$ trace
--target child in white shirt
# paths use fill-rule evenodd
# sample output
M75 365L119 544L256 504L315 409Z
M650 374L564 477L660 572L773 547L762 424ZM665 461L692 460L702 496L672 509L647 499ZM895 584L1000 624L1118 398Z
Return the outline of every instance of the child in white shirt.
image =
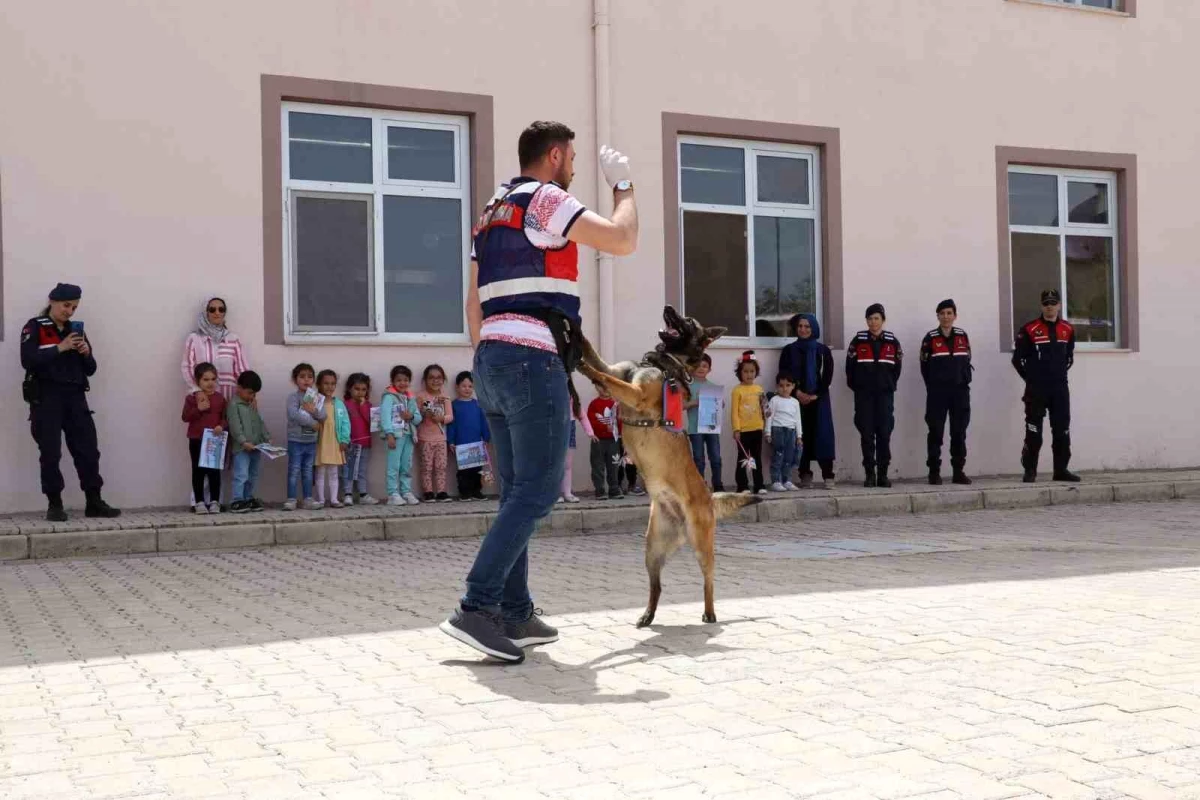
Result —
M796 467L801 440L800 417L800 403L793 395L795 382L792 376L781 372L777 377L777 392L768 402L767 425L767 442L772 446L771 477L772 481L771 490L777 492L796 490L797 486L789 480L790 471Z

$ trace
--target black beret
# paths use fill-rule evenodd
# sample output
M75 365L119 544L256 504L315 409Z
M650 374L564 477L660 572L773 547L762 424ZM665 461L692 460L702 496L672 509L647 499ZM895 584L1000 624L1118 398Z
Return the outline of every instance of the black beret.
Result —
M54 289L49 294L50 301L75 301L80 299L82 295L82 290L79 286L63 283L58 283Z

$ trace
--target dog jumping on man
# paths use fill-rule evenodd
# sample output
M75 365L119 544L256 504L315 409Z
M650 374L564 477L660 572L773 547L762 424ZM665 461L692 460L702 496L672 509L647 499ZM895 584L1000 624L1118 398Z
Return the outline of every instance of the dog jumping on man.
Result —
M697 557L704 581L704 623L716 623L714 604L715 536L716 522L761 499L751 494L712 493L694 465L686 435L663 425L664 383L673 379L685 393L707 347L727 332L725 327L705 327L693 318L681 315L668 304L663 311L664 328L659 332L660 342L638 362L626 361L608 366L584 338L580 371L590 379L604 385L619 404L625 447L638 467L651 500L649 520L645 536L645 561L650 583L649 601L636 626L645 627L653 622L661 592L661 571L667 559L687 539Z

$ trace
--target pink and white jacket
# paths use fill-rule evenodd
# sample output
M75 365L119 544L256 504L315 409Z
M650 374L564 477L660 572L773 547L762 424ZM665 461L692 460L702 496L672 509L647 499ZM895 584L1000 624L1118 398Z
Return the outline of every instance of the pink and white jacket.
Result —
M250 368L245 359L240 339L234 334L229 332L221 343L215 344L212 338L193 331L186 339L181 367L188 393L200 391L194 380L194 369L197 364L208 362L216 366L218 374L218 390L228 401L235 395L237 376Z

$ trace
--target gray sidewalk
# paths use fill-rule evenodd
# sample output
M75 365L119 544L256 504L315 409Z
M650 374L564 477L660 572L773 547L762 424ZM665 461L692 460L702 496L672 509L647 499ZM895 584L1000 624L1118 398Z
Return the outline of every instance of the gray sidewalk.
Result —
M356 541L475 537L485 532L498 507L495 500L467 503L423 504L417 507L355 507L314 512L270 510L259 514L199 516L183 510L156 509L129 511L117 520L88 520L75 510L67 523L49 523L36 514L0 516L0 560L41 559ZM1038 507L1064 504L1157 501L1200 497L1200 469L1085 473L1081 485L1043 481L1029 486L1014 477L978 478L972 486L943 485L935 488L923 482L899 481L890 489L866 489L845 484L831 491L816 489L769 495L762 504L745 509L735 521L745 523L783 522L806 519ZM646 524L648 500L643 496L610 501L585 500L577 505L559 505L542 527L542 535L588 534L638 529Z
M632 532L534 539L530 562L535 601L562 636L513 667L490 663L434 628L455 602L476 547L467 539L375 542L6 564L0 571L0 798L7 800L385 800L692 800L714 796L723 800L1045 800L1200 800L1200 501L1186 501L727 525L718 540L715 624L702 624L700 570L686 549L669 561L657 622L647 630L633 627L647 597L640 536Z

